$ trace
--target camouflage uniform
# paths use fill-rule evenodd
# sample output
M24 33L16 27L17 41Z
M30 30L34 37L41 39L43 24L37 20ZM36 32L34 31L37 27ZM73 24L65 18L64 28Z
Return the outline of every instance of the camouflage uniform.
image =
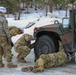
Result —
M3 53L5 53L7 62L11 62L12 57L11 50L12 46L11 48L11 38L9 34L8 23L6 19L3 15L0 14L0 67L3 67L4 65L2 62L2 57ZM8 66L9 66L9 65L8 64Z
M17 34L21 34L22 33L21 29L16 27L17 26L9 26L9 32L11 37L17 35Z
M32 70L34 72L40 72L44 71L45 68L55 67L56 66L60 66L67 62L67 55L64 50L62 46L61 44L59 51L60 52L47 54L43 54L38 58L40 59L37 59L36 63ZM26 71L28 68L27 67L23 67L22 70L22 71Z
M46 68L50 67L59 66L65 63L67 58L67 56L65 52L63 51L58 51L60 52L49 54L42 54L36 62L36 67L42 66L40 67ZM42 63L39 63L40 62Z
M17 53L19 53L17 57L18 61L22 62L26 62L24 61L24 57L25 57L29 54L31 50L34 46L34 42L33 44L31 44L31 40L32 40L36 39L32 36L28 34L23 34L16 42L14 45L14 48Z
M35 66L34 67L33 72L45 71L44 70L44 68L48 68L58 66L60 66L66 63L68 58L67 59L67 55L64 50L62 44L61 46L61 42L60 45L59 52L55 53L47 54L42 54L36 62Z
M12 37L18 34L21 34L22 32L22 30L21 29L16 27L17 26L9 26L8 29L9 27L9 31L10 37ZM11 46L13 47L14 44L13 43L11 39ZM7 54L3 53L4 57L6 57L6 55ZM13 54L12 55L13 57Z

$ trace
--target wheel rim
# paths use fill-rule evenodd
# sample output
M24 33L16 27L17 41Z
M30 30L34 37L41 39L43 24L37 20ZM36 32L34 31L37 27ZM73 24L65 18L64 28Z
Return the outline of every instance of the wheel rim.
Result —
M45 41L41 41L38 48L39 48L39 52L40 50L42 54L46 54L49 53L49 48L51 52L50 45L49 44L44 42Z

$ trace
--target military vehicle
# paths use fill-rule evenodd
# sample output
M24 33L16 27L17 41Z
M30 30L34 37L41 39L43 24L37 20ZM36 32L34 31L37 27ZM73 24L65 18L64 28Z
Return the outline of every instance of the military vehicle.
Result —
M38 59L41 54L46 54L56 52L60 51L59 50L59 41L61 41L65 50L66 51L69 56L70 54L70 57L74 55L75 55L76 47L76 9L73 9L69 11L70 15L69 14L70 17L69 18L65 17L62 19L62 24L56 21L55 22L54 24L50 25L48 25L40 27L35 27L34 32L34 36L37 38L35 42L34 53L35 51L35 59Z

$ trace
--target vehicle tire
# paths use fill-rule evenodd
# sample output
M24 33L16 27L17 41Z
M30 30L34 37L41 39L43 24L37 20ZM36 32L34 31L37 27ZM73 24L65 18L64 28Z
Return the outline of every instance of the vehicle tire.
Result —
M58 47L59 49L59 44L58 40L55 40L55 38L47 36L48 35L44 35L42 36L36 40L34 49L35 55L35 60L38 59L41 54L46 54L50 53L57 52L58 49L59 51Z

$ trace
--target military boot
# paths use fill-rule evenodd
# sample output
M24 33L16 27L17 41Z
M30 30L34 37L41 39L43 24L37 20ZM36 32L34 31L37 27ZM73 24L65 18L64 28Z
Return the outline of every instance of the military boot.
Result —
M17 58L19 62L24 63L26 62L22 56L21 58L19 54L17 57Z
M7 66L9 68L16 68L17 66L17 65L12 63L8 63Z
M3 65L2 61L0 61L0 68L4 67L4 63Z
M38 72L43 72L44 70L44 68L42 67L37 67L39 68L35 68L31 71L35 73Z
M21 69L23 72L32 71L33 69L33 67L31 66L27 66L29 67L24 67Z

